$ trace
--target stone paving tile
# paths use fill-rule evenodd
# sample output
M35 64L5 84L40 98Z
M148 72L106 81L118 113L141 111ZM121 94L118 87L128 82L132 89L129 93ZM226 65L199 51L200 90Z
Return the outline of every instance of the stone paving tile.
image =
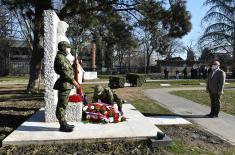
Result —
M185 124L193 124L187 120L177 116L150 116L152 117L147 117L149 121L151 121L153 124L158 125L170 125Z

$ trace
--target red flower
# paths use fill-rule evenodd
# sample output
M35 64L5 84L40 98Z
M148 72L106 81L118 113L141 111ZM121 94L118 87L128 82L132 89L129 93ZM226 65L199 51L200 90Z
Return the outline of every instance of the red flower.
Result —
M69 97L68 101L71 102L83 102L83 98L79 95L77 94L76 94L69 96Z
M97 120L95 121L98 123L100 123L102 120L101 116L98 116Z
M113 117L115 113L111 108L108 112L109 117Z
M107 112L107 109L105 105L102 105L100 109L101 113L104 114L105 112L106 110Z
M95 104L95 109L98 111L102 110L101 109L101 105L99 104Z

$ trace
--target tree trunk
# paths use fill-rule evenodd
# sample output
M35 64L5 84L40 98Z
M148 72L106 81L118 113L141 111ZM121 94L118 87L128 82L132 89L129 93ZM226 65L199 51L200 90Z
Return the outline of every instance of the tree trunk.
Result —
M233 34L233 46L232 44L233 48L233 57L232 70L232 78L235 78L235 25L234 23Z
M147 60L146 69L146 73L149 74L150 70L150 63L151 53L150 55L147 51Z
M43 52L43 48L40 47L40 40L44 39L43 38L43 9L39 8L41 7L36 7L35 10L35 18L33 34L34 35L33 46L33 50L30 63L30 75L28 84L27 88L27 92L29 93L33 92L37 92L39 85L39 81L42 68L42 61L44 53Z

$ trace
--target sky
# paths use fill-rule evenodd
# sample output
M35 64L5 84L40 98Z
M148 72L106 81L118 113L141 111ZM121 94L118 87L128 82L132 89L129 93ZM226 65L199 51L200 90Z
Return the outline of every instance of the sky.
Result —
M190 12L192 17L191 18L192 28L191 32L187 33L189 34L187 35L182 38L182 40L185 44L186 45L190 45L190 44L192 41L194 45L198 40L199 38L203 33L203 29L201 25L201 19L205 16L206 12L208 9L208 7L204 6L203 7L203 2L204 4L205 0L187 0L187 10Z

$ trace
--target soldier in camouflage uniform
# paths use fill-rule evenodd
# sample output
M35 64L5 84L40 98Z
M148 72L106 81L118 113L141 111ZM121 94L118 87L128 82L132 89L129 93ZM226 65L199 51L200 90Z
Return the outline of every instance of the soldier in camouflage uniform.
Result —
M54 65L54 69L57 74L60 75L59 79L56 81L54 86L53 89L58 90L58 103L56 109L56 116L60 124L60 131L67 132L72 132L74 127L75 126L67 124L66 120L65 119L65 110L68 104L68 97L71 90L74 85L78 90L80 87L79 83L74 80L74 71L72 66L67 56L72 54L69 52L71 51L71 47L69 43L65 41L61 41L63 42L59 42L58 47L59 50L55 58Z
M100 85L96 85L94 90L93 101L94 102L98 102L98 100L101 100L102 103L110 104L114 104L112 103L116 102L118 106L118 109L121 113L123 115L122 109L122 105L124 102L120 97L108 87L103 87Z

